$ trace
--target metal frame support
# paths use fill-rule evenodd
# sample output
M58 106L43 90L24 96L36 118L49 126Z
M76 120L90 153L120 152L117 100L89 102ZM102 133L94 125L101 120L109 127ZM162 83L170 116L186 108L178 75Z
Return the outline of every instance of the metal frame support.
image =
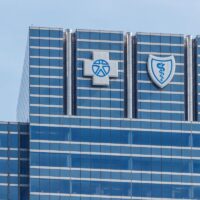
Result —
M67 29L66 32L66 77L67 93L66 97L67 95L67 115L72 115L72 57L71 59L72 51L72 31L69 29Z
M132 78L132 33L128 32L126 38L127 54L127 116L128 118L132 118L133 113L132 112L133 109L132 104L133 88L132 83L133 85Z
M187 93L188 109L188 121L193 121L193 57L192 53L193 54L192 42L192 38L189 34L188 36L186 36L187 53Z

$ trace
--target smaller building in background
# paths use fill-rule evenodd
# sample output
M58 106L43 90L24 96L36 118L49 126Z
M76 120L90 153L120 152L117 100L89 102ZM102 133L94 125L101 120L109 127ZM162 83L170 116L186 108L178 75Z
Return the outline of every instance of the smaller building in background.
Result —
M0 180L0 199L5 200L25 200L29 199L29 125L26 123L10 123L0 122Z

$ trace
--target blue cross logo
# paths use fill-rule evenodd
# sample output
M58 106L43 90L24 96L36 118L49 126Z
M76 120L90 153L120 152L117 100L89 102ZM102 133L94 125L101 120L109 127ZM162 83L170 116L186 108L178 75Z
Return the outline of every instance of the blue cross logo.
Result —
M85 59L84 62L84 71L83 75L86 76L91 76L93 85L104 86L108 86L109 84L109 79L112 78L117 78L118 76L118 61L112 60L110 60L109 53L108 51L100 51L96 50L98 51L93 51L92 55L93 53L92 59Z
M104 77L108 75L110 71L110 67L107 61L106 61L102 59L97 59L99 60L95 60L92 65L92 70L95 75L99 77Z

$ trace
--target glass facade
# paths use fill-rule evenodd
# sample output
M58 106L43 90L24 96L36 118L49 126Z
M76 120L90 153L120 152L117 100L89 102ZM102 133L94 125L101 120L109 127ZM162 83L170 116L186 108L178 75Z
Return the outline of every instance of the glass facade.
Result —
M137 65L137 112L138 118L142 118L170 120L185 120L185 109L186 105L185 100L185 84L186 80L184 76L185 69L184 66L185 58L184 35L169 35L155 34L138 33L136 36L136 45L137 51L136 53ZM172 81L166 87L161 90L158 90L157 86L153 84L146 70L147 61L149 55L154 55L164 57L174 55L176 63L176 71Z
M77 30L76 35L76 79L76 98L75 96L76 105L75 106L77 115L84 116L89 116L112 117L119 117L123 118L125 114L124 103L125 92L124 75L124 38L122 32L112 32L112 33L100 31L98 32L82 30ZM119 75L117 79L111 79L109 86L103 89L98 87L91 87L91 78L85 77L83 71L84 59L92 59L92 52L95 51L108 51L109 53L110 60L114 60L118 62ZM107 98L111 96L113 98Z
M169 200L183 200L200 199L200 134L199 111L199 75L198 71L199 63L199 35L190 41L188 37L180 34L137 33L133 35L119 31L86 30L80 29L73 31L56 28L30 27L29 33L17 113L17 119L20 123L0 123L0 148L2 149L0 159L0 199L61 200L98 200L102 199ZM164 88L160 87L154 83L165 78L168 69L171 70L165 81L172 75L172 78ZM156 56L158 64L155 69L149 67L151 56ZM165 61L168 57L168 63L166 68L159 68ZM155 76L155 81L150 75L151 69ZM174 58L174 64L170 59ZM170 73L174 69L174 74Z

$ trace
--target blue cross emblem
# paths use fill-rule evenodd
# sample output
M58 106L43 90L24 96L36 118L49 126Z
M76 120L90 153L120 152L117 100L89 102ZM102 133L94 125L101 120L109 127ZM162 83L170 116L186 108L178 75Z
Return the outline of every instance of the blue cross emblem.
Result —
M94 61L92 67L93 72L96 76L103 77L108 75L110 71L110 67L107 61L106 61L102 59L97 59L99 60Z
M109 85L109 78L117 78L118 76L118 61L112 60L110 60L109 56L109 52L105 51L93 51L93 58L92 60L86 59L84 61L84 76L92 76L92 79L93 85L97 85L104 86Z

